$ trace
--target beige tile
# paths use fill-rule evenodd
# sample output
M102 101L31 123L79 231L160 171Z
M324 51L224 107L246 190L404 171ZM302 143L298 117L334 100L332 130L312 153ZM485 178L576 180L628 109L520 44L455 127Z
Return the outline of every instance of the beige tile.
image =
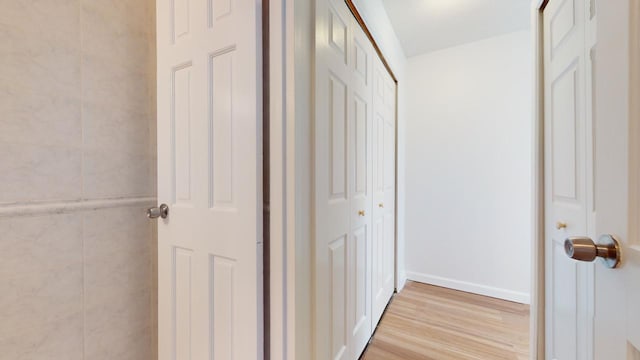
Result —
M0 103L2 126L0 133L0 169L0 203L25 201L79 198L81 193L79 153L81 149L80 56L80 46L79 1L66 0L18 1L0 0L0 36L2 43L0 50Z
M151 222L144 217L144 207L130 207L99 210L85 213L84 217L85 249L85 337L85 349L86 359L129 359L134 360L151 358L153 323L151 316L153 286L150 280L152 272Z
M76 199L80 198L82 192L81 165L82 155L79 148L71 148L64 146L35 145L14 143L0 143L0 195L0 203L29 202L35 201Z
M82 0L82 26L83 38L82 61L83 83L83 99L84 109L93 110L84 118L85 132L85 144L92 147L104 146L97 137L112 137L114 130L121 130L126 132L148 130L149 124L151 95L155 88L151 88L152 80L155 76L155 70L149 65L156 60L151 50L152 32L150 18L155 12L145 0ZM143 141L148 144L148 133L137 138L137 142ZM99 113L114 112L111 117L101 118ZM114 129L106 129L109 124ZM132 129L121 129L126 126Z
M83 158L85 196L91 198L100 198L134 196L144 196L153 194L152 184L157 180L149 176L149 170L150 162L148 154L133 154L106 148L104 149L87 149Z
M18 1L0 0L0 7L2 11L0 18L0 34L2 41L0 52L0 100L3 130L0 134L0 142L21 142L33 144L65 145L81 145L80 100L80 48L79 1L54 0L32 1Z
M68 214L35 217L7 218L0 219L2 238L0 242L0 311L0 330L0 359L22 360L55 359L82 359L83 344L82 285L82 222L80 214Z
M155 70L149 66L155 60L151 45L153 32L151 20L155 10L147 0L130 1L118 0L83 0L82 5L83 48L82 53L84 147L85 151L84 170L84 197L101 197L142 196L155 194L155 180L150 177L152 173L155 150L152 146L151 131L153 81Z
M132 154L134 155L141 154L150 156L150 122L149 120L150 116L146 110L140 108L140 111L132 110L125 110L118 108L108 108L102 105L85 103L83 106L84 112L85 132L84 137L85 145L85 149L109 149L115 152Z

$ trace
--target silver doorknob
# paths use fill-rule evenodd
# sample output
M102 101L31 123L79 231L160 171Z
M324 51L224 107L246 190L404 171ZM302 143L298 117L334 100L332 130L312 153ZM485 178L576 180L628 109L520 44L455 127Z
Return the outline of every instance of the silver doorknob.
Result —
M169 209L168 205L164 204L162 204L158 207L154 207L147 209L147 217L150 219L155 219L160 218L165 219L168 217Z
M601 236L597 244L591 239L587 237L570 237L565 240L564 246L566 254L571 258L580 261L593 262L596 258L600 257L608 268L615 268L619 266L621 258L619 242L611 235L606 234Z

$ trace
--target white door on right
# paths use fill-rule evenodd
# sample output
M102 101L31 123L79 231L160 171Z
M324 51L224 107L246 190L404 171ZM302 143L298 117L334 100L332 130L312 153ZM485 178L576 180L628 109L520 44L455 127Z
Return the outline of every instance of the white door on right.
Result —
M544 53L545 181L546 309L546 359L571 360L640 360L640 162L640 114L637 97L640 86L640 37L639 33L640 4L634 0L599 1L585 0L550 0L543 11ZM620 247L607 246L607 239L615 239ZM603 258L608 258L610 266L621 259L616 268L611 268Z
M395 253L395 138L396 84L378 56L374 56L373 80L373 197L372 226L373 230L372 241L373 256L372 261L372 300L373 328L375 329L395 289L394 283Z

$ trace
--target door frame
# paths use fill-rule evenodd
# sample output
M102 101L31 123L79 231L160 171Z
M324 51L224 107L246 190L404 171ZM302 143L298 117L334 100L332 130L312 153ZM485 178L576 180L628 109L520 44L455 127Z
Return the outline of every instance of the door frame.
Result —
M264 17L269 20L264 29L269 46L269 53L264 57L268 64L264 70L269 76L268 90L271 95L268 100L269 134L269 152L268 156L270 177L269 186L270 199L269 208L269 251L268 255L269 273L265 275L265 280L269 279L269 301L264 311L269 313L269 324L264 326L269 335L266 339L270 342L265 345L264 359L273 359L294 360L296 336L295 329L295 261L295 231L295 192L295 125L294 60L294 0L266 0Z
M301 174L313 174L309 162L312 155L311 150L302 148L300 142L312 141L311 132L314 111L312 87L314 83L311 68L315 54L314 30L315 26L315 0L268 0L269 80L269 160L270 169L269 240L269 310L269 338L269 352L264 359L296 360L296 351L312 350L312 331L307 324L311 321L312 288L310 269L296 269L296 266L312 260L311 243L313 209L309 194L312 190L311 179ZM398 82L381 51L375 46L396 84L396 144L395 195L398 200L398 103ZM398 206L396 201L396 223L395 240L396 246L395 287L403 286L403 279L399 279L397 263L398 227ZM356 17L361 26L365 23ZM299 344L306 349L296 349ZM347 6L352 1L346 0Z
M265 354L265 359L296 360L297 343L311 348L312 330L301 325L310 321L309 308L299 307L299 303L311 303L310 287L307 280L311 274L295 268L299 257L310 257L309 244L305 245L312 227L308 219L297 222L296 210L311 210L309 200L304 194L312 190L304 182L300 182L299 172L308 170L300 160L311 156L310 152L300 152L298 141L309 139L310 119L314 113L311 88L313 81L312 75L302 70L313 63L314 0L269 0L269 90L272 95L269 100L270 154L270 259L270 354ZM545 355L545 337L544 208L544 87L542 13L549 0L531 0L531 34L533 50L534 76L532 136L533 140L533 221L530 344L530 359L543 360ZM398 172L398 116L396 112L396 177ZM396 205L396 247L398 227ZM398 189L398 182L396 178L396 196ZM396 81L396 97L399 88ZM397 286L402 279L396 279ZM640 129L636 137L640 139Z
M629 195L630 199L629 220L629 239L635 239L637 245L640 238L640 221L636 221L634 226L634 219L640 219L640 121L633 119L640 119L640 102L636 101L629 101L629 146ZM629 99L636 99L640 98L640 1L632 1L631 4L629 24L630 26L630 42L629 95Z
M543 11L550 0L531 0L531 34L533 50L534 77L532 134L533 138L533 206L532 269L530 316L530 359L545 360L545 211L545 198L544 143L544 45L543 20Z

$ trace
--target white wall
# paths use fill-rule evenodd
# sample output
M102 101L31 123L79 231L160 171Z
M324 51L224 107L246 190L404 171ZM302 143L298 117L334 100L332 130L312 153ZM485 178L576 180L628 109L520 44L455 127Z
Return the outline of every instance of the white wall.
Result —
M521 302L529 303L530 283L530 255L532 232L532 72L531 40L529 31L520 31L501 36L410 58L407 65L406 178L406 263L408 279L416 280Z
M407 105L408 84L406 75L407 59L401 45L381 0L355 0L353 1L379 46L398 81L398 100L397 104L398 110L398 144L397 163L398 171L397 184L398 188L397 205L397 270L398 277L396 284L398 290L402 289L406 281L405 255L406 251L405 230L406 189L405 185L406 163L406 149L404 145L406 141Z

